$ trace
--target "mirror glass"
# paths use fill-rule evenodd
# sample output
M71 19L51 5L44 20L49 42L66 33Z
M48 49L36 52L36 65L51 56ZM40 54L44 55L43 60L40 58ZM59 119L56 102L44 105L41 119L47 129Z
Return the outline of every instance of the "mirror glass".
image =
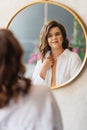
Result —
M58 85L57 83L56 86L53 88L63 86L73 80L79 73L82 69L85 63L86 57L86 39L85 32L86 32L83 24L77 16L72 10L65 6L54 2L49 2L45 1L47 2L41 2L30 4L16 12L9 22L7 26L7 28L11 29L14 33L16 37L17 37L21 44L24 49L24 62L27 70L25 75L31 78L37 61L39 58L39 49L38 49L40 41L39 40L40 31L44 23L49 20L56 20L63 24L66 30L68 39L69 40L71 45L73 48L73 52L78 53L82 61L82 65L78 72L70 79L62 84Z

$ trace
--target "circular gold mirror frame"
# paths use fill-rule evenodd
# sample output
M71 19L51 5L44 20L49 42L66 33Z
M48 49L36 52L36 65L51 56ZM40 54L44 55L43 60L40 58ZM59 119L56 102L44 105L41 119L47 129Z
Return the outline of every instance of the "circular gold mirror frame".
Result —
M68 84L72 81L79 75L85 64L87 59L87 31L86 27L84 23L81 19L77 13L67 6L63 4L53 1L49 0L38 0L34 2L32 2L18 10L12 17L9 21L6 27L7 28L8 28L10 24L16 15L20 12L26 8L35 4L39 4L44 3L52 4L60 7L66 10L74 16L81 26L85 37L86 43L86 53L84 59L84 60L80 69L76 75L66 82L60 85L50 87L52 88L50 89L55 89L63 87Z

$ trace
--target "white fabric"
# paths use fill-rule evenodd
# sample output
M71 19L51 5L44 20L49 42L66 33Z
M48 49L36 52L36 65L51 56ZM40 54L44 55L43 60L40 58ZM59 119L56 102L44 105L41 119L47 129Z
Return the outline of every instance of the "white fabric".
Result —
M65 49L63 53L58 57L56 69L56 85L59 85L66 82L74 76L76 75L80 68L82 64L82 62L79 56L77 56L79 55L73 52L68 49ZM46 84L50 86L51 86L52 70L52 68L49 69L46 74L45 80L42 79L39 74L40 72L41 67L42 65L42 61L40 60L38 61L33 74L32 79L33 83L36 84Z
M60 112L56 102L52 94L48 88L47 86L39 87L39 86L37 87L33 86L28 96L24 97L20 97L18 101L18 103L14 103L13 99L8 106L1 109L0 110L0 130L63 130L62 125Z

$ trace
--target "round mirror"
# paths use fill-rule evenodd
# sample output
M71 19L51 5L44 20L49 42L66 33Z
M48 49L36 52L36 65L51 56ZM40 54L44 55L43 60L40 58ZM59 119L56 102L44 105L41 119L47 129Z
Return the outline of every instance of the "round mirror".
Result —
M71 47L72 45L72 51L77 54L80 58L82 62L82 63L78 70L73 76L67 79L65 76L63 82L59 79L61 78L57 79L61 81L58 82L58 84L52 85L51 89L52 88L56 88L64 86L69 83L76 78L83 68L86 61L86 46L87 34L86 29L84 24L77 14L72 10L66 6L57 2L48 1L44 0L46 1L41 1L33 2L26 6L16 12L7 25L7 29L8 28L13 31L13 32L20 42L22 46L24 49L24 62L27 70L25 76L29 77L31 78L35 68L37 61L39 58L40 53L39 52L39 46L40 42L39 38L40 36L40 32L42 27L47 21L51 20L55 20L60 22L65 28L67 33L67 37ZM64 69L66 70L63 75L62 72L64 68L65 66L65 65L62 61L61 66L63 66L63 69L61 68L60 74L56 72L57 77L55 78L62 77L62 75L68 76L67 75L67 70L68 66ZM73 66L72 70L71 70L72 72L74 67L75 69L75 66ZM75 59L71 57L72 61L73 60ZM68 64L69 66L69 62L70 62L69 60ZM76 60L75 62L77 62ZM72 66L71 64L70 66ZM79 67L79 64L78 65Z

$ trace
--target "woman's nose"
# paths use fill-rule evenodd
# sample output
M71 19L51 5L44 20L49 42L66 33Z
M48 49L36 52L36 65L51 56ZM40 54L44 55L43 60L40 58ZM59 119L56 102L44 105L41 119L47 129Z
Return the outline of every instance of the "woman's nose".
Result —
M56 39L56 35L53 35L53 39Z

